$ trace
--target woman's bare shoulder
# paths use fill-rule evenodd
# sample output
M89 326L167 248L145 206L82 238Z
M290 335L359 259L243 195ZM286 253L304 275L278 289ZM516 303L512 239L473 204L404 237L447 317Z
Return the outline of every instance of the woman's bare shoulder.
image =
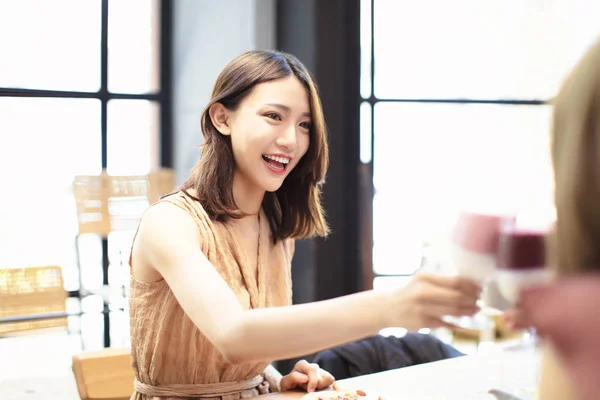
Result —
M167 234L184 231L187 235L192 231L197 231L197 226L192 215L183 208L169 201L162 201L153 205L147 209L142 218L140 224L140 234L152 232L154 236L163 236Z
M162 279L161 275L157 270L155 260L172 260L177 256L177 252L193 246L197 246L200 239L198 229L192 216L183 209L170 202L163 201L155 204L147 209L141 219L138 231L133 244L132 255L132 272L136 279L147 282L154 282Z

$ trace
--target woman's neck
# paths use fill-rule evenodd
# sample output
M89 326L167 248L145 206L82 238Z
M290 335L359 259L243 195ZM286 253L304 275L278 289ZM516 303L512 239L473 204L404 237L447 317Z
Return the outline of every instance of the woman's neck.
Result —
M259 188L245 176L236 171L233 178L233 195L235 203L242 212L249 215L254 215L259 213L264 196L265 191Z

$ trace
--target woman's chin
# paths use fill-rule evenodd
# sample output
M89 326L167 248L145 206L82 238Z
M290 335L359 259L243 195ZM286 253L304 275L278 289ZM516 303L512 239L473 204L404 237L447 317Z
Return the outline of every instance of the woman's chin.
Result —
M270 176L266 176L256 177L259 178L255 181L256 185L266 192L275 192L279 190L283 184L285 179L286 179L288 174L287 173L280 176L273 175L275 174L270 174Z
M272 185L266 185L264 188L265 192L273 193L280 189L282 185L282 183L281 183L277 185L270 184Z
M274 179L266 179L262 181L260 185L265 192L275 192L280 189L284 181L284 180L283 176L282 178Z

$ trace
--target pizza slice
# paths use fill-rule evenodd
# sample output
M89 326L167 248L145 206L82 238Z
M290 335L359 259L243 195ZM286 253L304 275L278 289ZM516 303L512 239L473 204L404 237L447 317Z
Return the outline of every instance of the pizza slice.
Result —
M384 400L381 396L373 395L369 395L361 390L332 390L328 391L324 391L311 393L304 396L301 400Z

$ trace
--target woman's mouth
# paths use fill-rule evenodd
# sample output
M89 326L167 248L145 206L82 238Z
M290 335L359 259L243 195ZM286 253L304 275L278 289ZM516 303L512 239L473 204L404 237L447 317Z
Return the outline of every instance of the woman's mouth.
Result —
M291 158L288 157L281 156L275 155L263 155L262 157L265 164L269 169L272 172L279 175L283 175L286 171Z

